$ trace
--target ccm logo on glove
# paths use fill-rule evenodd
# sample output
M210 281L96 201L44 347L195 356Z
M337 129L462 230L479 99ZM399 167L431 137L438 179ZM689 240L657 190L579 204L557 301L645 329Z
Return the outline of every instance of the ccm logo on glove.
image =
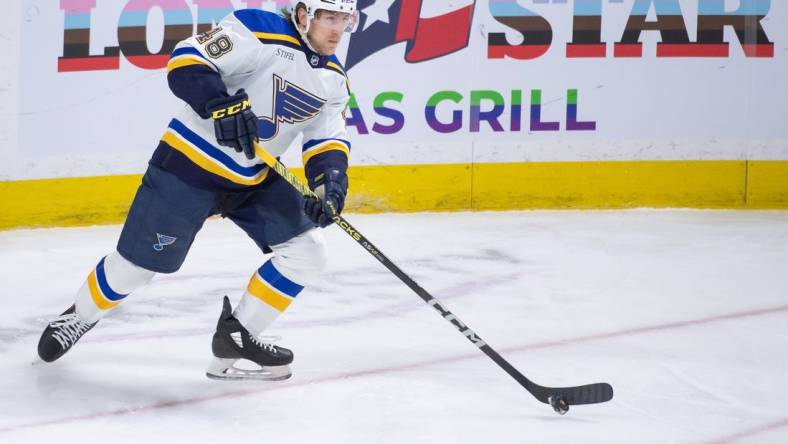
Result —
M213 99L207 103L206 110L213 119L216 139L220 145L233 148L236 152L243 153L250 160L255 158L254 144L258 139L258 120L256 115L252 112L248 96L242 88L232 96Z
M241 103L233 104L223 109L217 109L213 111L211 115L213 119L219 119L227 116L231 116L236 114L251 107L249 100L247 99Z

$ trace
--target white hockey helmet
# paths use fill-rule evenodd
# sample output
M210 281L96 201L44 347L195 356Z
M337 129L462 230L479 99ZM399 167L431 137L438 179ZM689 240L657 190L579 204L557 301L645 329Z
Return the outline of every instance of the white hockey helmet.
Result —
M346 32L354 32L358 24L359 14L357 7L357 0L293 0L293 21L298 29L297 18L297 9L299 4L303 4L306 10L307 16L306 30L303 32L308 32L311 22L314 18L318 10L322 10L349 14L350 19L345 29Z

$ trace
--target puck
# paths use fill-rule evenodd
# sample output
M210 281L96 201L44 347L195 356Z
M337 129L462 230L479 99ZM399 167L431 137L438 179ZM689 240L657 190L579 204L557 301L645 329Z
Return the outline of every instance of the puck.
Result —
M550 404L553 408L556 413L563 415L567 413L569 409L569 405L565 398L560 394L549 396L548 400Z

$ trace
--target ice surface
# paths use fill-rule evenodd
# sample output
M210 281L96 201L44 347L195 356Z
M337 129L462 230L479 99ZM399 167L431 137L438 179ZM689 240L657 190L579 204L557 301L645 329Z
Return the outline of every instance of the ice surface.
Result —
M99 258L113 249L121 227L0 231L0 281L4 286L0 338L0 443L174 442L204 443L788 443L788 212L665 211L640 210L589 212L524 212L347 216L353 223L385 253L529 378L544 385L574 385L604 381L613 384L616 398L605 404L573 407L563 418L538 402L366 252L336 228L326 229L331 261L324 279L306 291L272 328L295 353L294 377L286 382L220 382L203 376L210 357L210 339L224 293L237 301L252 273L265 259L249 239L228 221L211 220L205 226L180 272L156 277L152 284L132 295L57 363L32 365L36 343L47 318L68 308L78 287Z

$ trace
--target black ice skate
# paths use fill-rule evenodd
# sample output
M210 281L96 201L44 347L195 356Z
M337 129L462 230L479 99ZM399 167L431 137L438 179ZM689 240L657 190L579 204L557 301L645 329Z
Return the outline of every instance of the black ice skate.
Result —
M205 374L210 378L226 380L281 380L289 378L292 374L289 365L293 360L293 354L291 350L264 342L250 334L232 314L232 310L229 300L225 295L223 302L223 307L212 342L212 350L215 357ZM234 365L240 359L245 359L261 367L253 369L240 368Z
M38 344L38 353L41 359L46 362L53 362L59 358L64 354L88 331L96 325L96 323L88 323L82 320L76 312L74 304L69 309L50 322L43 332Z

